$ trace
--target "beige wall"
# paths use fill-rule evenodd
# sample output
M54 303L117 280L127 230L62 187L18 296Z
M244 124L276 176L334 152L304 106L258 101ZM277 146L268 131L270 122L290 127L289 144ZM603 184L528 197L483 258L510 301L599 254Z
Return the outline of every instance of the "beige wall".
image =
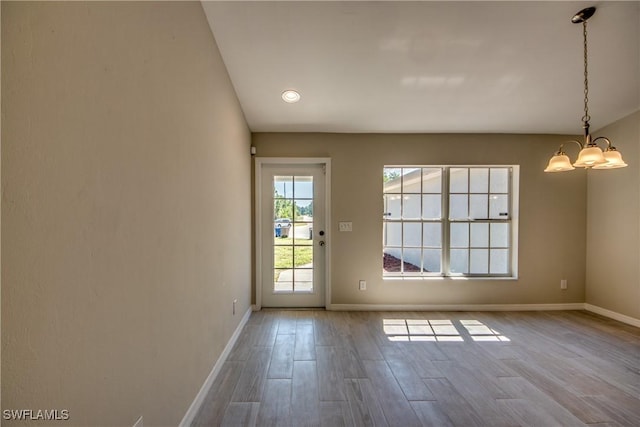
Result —
M547 174L543 171L549 158L568 137L536 135L421 135L257 133L253 135L253 143L257 148L258 156L269 157L281 156L288 157L332 157L332 304L507 304L584 303L586 203L586 175L584 169L568 174ZM519 280L451 280L417 281L382 280L382 169L385 164L520 164ZM340 234L337 230L338 221L353 221L353 232ZM367 291L358 291L358 279L367 279ZM568 279L569 290L560 291L560 281Z
M586 299L587 303L640 320L640 167L640 110L594 133L595 136L607 136L622 154L629 167L623 169L596 171L590 171L588 178L587 227L587 274Z
M250 303L250 134L199 2L83 3L2 2L2 409L69 409L72 422L63 425L107 425L130 426L143 414L145 425L178 425ZM238 314L232 315L232 299L238 298Z

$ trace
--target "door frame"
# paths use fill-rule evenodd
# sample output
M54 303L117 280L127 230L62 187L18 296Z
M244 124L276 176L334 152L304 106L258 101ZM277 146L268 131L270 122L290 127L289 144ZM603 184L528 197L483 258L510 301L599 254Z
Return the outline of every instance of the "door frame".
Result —
M325 309L329 309L331 305L331 218L331 158L325 157L300 158L267 157L255 157L255 185L254 190L255 200L254 225L255 233L254 237L255 257L255 267L254 272L256 301L254 306L256 310L260 310L262 306L262 242L263 234L261 216L263 211L262 200L262 170L265 165L275 166L280 165L323 165L325 169L325 228L326 232L325 241L325 269L324 273L325 281L324 285Z

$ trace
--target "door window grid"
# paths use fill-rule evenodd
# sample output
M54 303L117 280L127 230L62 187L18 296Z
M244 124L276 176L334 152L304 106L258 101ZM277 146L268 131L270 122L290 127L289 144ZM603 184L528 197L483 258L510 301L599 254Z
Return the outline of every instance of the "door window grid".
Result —
M468 276L507 277L512 274L512 211L512 167L440 167L427 166L423 167L384 167L384 215L383 228L384 276ZM420 194L423 199L420 208L420 216L416 219L415 211L407 213L407 202L412 194ZM440 204L434 209L433 203L425 203L425 196L439 195ZM407 182L415 181L418 174L421 178L419 186L408 186ZM433 174L435 170L439 176L438 185L434 185ZM439 217L432 214L439 211ZM425 176L432 177L425 181Z
M274 208L273 260L274 270L274 293L296 293L313 292L313 243L312 239L313 215L313 176L274 176L273 180Z

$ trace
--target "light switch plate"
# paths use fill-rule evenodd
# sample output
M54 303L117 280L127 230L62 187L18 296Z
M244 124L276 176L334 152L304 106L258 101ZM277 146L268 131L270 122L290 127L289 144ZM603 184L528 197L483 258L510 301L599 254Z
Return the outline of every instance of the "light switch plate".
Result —
M339 231L342 232L351 232L352 230L352 222L339 222Z

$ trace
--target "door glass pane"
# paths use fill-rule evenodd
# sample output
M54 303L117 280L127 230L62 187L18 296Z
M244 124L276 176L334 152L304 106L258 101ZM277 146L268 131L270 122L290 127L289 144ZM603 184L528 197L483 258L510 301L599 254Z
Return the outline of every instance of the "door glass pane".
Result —
M294 246L294 266L297 268L313 268L313 246Z
M285 226L290 225L293 219L293 205L292 200L287 199L280 197L274 199L274 221L276 226Z
M305 268L296 268L294 271L294 292L313 292L313 269Z
M292 224L289 219L278 219L278 221L274 222L274 245L291 245L292 241L291 237Z
M274 268L278 269L281 268L293 268L294 263L293 260L293 245L275 245L274 248Z
M274 286L273 288L275 292L289 292L293 291L293 270L289 269L274 269Z
M308 293L313 291L313 282L309 281L296 281L294 284L294 292L299 293ZM308 270L310 271L310 276L312 276L312 270Z
M282 198L293 199L293 176L274 176L274 198L280 197Z
M293 197L296 199L313 199L313 177L309 176L294 176L294 188Z
M313 223L296 223L293 229L293 241L295 245L302 245L304 246L313 244Z
M300 199L296 198L294 203L295 207L295 220L299 222L307 222L312 221L313 217L313 199Z

